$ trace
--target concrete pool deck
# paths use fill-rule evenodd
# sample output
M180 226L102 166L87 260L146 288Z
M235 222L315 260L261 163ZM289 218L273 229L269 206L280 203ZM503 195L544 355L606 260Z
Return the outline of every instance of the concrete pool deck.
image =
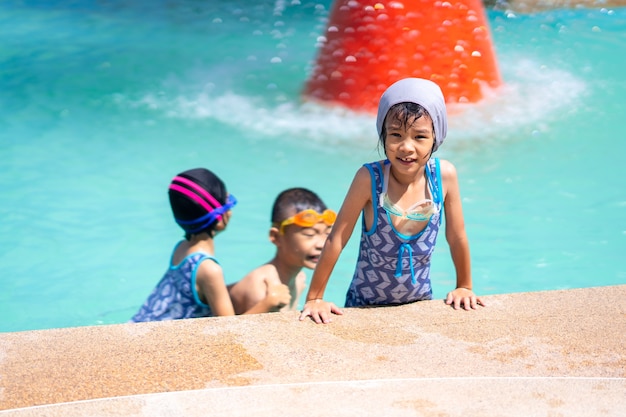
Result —
M473 311L456 311L437 300L396 307L345 310L329 326L297 321L297 312L154 323L126 324L6 333L0 335L0 416L270 416L278 414L305 416L442 416L468 414L499 416L623 416L626 409L626 285L605 287L485 296L488 307Z

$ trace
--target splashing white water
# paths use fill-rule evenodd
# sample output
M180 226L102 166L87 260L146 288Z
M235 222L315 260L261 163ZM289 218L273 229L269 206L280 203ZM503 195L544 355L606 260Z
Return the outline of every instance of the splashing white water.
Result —
M202 92L173 95L149 93L137 101L119 100L131 106L147 108L161 113L166 117L186 119L211 119L238 129L256 132L261 137L294 137L319 145L362 144L369 148L376 142L375 115L356 113L342 107L321 106L313 103L287 100L279 104L269 105L261 98L227 92L216 95L211 89L195 89ZM486 98L479 103L449 105L449 137L455 137L454 143L460 146L469 141L505 141L519 135L519 131L540 132L564 111L569 112L578 108L578 104L585 91L585 82L564 71L545 67L528 59L510 63L502 70L509 75L503 86L495 91L486 92Z
M541 131L564 111L570 112L580 107L579 101L586 94L585 82L562 70L545 67L530 60L524 60L510 63L502 70L510 76L503 86L496 91L489 92L487 96L482 102L472 105L449 105L449 129L459 141L480 139L487 140L505 140L518 135L518 131Z

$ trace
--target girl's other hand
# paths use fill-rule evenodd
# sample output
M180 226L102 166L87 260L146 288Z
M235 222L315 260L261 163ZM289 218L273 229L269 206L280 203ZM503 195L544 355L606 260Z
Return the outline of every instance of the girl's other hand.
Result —
M452 305L455 310L460 308L462 306L465 310L476 309L480 305L484 307L485 305L481 298L476 296L473 291L466 288L456 288L456 289L448 293L445 301L447 305Z
M300 321L304 320L306 317L310 317L316 324L327 324L332 321L331 314L343 315L343 312L334 303L328 302L321 299L314 299L306 302L299 318Z

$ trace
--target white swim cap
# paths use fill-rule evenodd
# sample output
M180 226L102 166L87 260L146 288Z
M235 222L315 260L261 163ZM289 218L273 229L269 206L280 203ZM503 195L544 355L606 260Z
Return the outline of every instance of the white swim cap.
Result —
M385 118L390 108L396 104L404 102L410 102L418 104L425 108L429 114L433 122L435 133L435 140L433 152L442 144L447 134L447 116L445 102L442 91L438 85L431 81L425 79L415 78L407 78L398 81L391 85L383 94L380 99L378 109L377 120L376 124L379 137L380 137Z

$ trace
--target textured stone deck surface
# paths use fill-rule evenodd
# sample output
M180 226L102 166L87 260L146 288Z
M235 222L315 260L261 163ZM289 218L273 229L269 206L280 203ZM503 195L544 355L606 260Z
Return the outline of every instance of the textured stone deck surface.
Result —
M298 313L281 313L156 323L127 324L8 333L0 334L0 416L273 416L277 414L305 416L442 416L468 414L504 416L626 416L626 285L582 289L485 296L488 306L475 311L456 311L437 300L396 307L345 310L329 326L297 321Z

